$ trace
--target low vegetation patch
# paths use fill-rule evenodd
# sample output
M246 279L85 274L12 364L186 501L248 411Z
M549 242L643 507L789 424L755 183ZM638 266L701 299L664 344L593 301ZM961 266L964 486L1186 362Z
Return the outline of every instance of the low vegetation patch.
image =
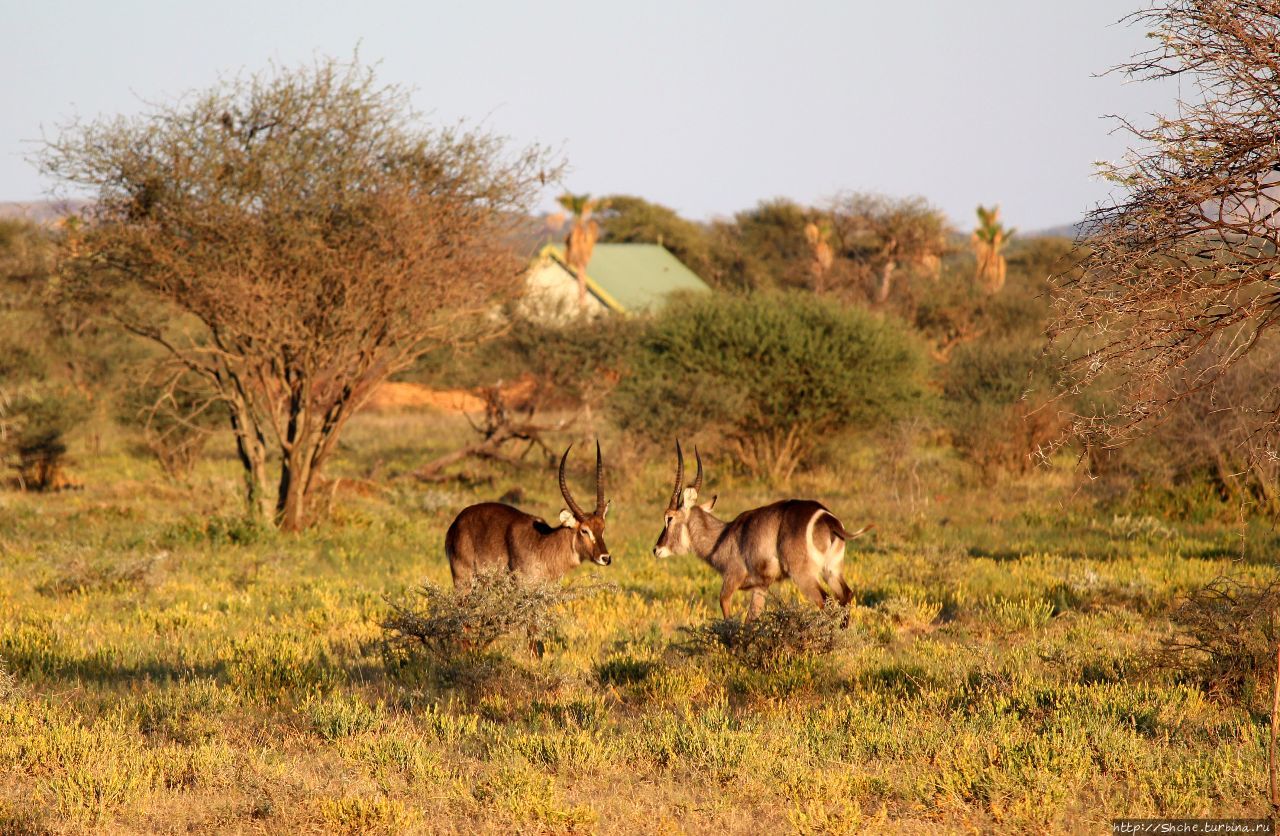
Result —
M680 628L684 638L676 645L682 652L691 655L726 654L752 668L775 668L798 657L810 657L830 654L847 642L847 634L843 628L846 614L842 608L834 606L818 609L806 603L778 600L750 622L742 618L717 619L700 626Z
M15 675L10 671L3 657L0 657L0 700L8 699L16 693L17 687L17 683Z
M508 571L477 574L470 591L463 593L427 583L413 590L408 601L388 601L392 611L382 622L382 657L386 671L403 686L453 691L488 700L487 715L508 718L537 694L556 687L561 677L549 669L519 661L520 657L542 656L550 645L562 644L565 605L603 587L595 583L575 586L523 581ZM507 653L498 646L504 640L524 644L524 652Z
M93 590L116 591L138 588L147 584L156 568L168 555L165 551L151 555L128 559L107 561L78 558L64 565L56 577L38 587L39 591L51 596L81 593Z
M558 584L523 581L507 570L477 574L469 592L461 592L426 583L413 590L411 599L402 602L388 601L392 612L382 623L386 651L390 660L425 652L441 658L482 653L503 637L522 634L542 640L556 636L562 623L560 607L584 594L585 588L562 587Z
M371 706L359 697L313 697L303 704L299 712L310 724L313 730L323 738L331 741L353 736L374 729L381 721L384 708L380 705Z
M1277 639L1280 635L1280 579L1259 580L1223 575L1189 595L1171 616L1179 632L1164 642L1158 661L1159 666L1176 671L1191 679L1215 697L1261 712L1269 710L1276 671Z

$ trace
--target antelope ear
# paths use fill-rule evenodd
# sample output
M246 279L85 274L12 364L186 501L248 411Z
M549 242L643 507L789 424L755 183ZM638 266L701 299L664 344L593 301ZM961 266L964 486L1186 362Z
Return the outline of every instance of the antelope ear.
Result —
M562 509L559 516L560 521L562 525L572 528L578 528L578 521L572 512L566 509Z
M687 488L683 490L681 508L692 508L696 503L698 494L696 489L692 488Z
M698 507L705 512L711 512L715 505L719 495L713 495L713 497L708 501L698 506Z
M607 517L607 516L612 504L611 500L607 501L603 512L601 517Z

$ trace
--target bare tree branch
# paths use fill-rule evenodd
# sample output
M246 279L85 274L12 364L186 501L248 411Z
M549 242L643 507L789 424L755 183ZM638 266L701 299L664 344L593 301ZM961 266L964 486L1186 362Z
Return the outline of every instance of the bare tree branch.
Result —
M1203 392L1210 396L1230 369L1250 353L1270 346L1280 309L1280 35L1280 0L1167 0L1127 19L1150 29L1157 46L1112 71L1138 80L1181 77L1183 93L1173 116L1157 116L1148 127L1121 119L1119 127L1134 138L1133 148L1120 162L1101 165L1101 173L1120 189L1124 197L1089 214L1081 244L1082 270L1057 279L1053 294L1058 316L1051 329L1055 350L1066 371L1061 383L1064 394L1093 391L1094 410L1074 416L1073 435L1102 448L1122 443L1150 424L1162 422L1174 404ZM1242 402L1234 391L1233 404L1252 417L1242 433L1273 435L1280 403L1280 378L1270 376Z

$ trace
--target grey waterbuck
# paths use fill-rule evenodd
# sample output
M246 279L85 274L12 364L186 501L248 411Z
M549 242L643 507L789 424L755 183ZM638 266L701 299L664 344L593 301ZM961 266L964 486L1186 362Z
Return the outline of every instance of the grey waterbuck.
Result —
M591 513L585 512L575 501L566 482L565 467L572 445L565 449L559 468L559 487L568 508L560 513L560 525L554 528L542 519L505 504L490 502L469 506L459 513L447 531L445 545L455 589L469 590L472 578L478 571L505 568L529 580L555 581L586 560L605 567L612 562L603 534L608 506L604 496L602 458L598 441L596 447L596 507Z
M748 620L756 617L764 606L767 588L784 578L790 578L808 599L822 607L829 596L824 583L843 606L852 600L852 591L841 575L846 542L873 528L870 524L853 533L847 532L838 518L815 500L784 500L744 512L730 522L721 521L711 514L717 497L698 505L698 491L702 485L703 467L696 446L697 474L692 484L685 488L683 454L678 441L675 487L665 513L664 527L652 552L659 558L694 552L722 575L723 582L719 598L723 616L728 619L732 595L740 589L753 591Z

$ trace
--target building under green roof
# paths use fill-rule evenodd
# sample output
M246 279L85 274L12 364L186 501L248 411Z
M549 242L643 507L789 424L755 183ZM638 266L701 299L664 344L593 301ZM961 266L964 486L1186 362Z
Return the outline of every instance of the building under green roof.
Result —
M595 245L587 270L586 282L588 290L602 305L617 312L633 313L658 309L669 294L682 291L705 292L710 290L709 286L661 245L633 243L600 243ZM576 282L565 263L563 247L553 244L545 246L540 255L542 259L552 261L561 268Z

